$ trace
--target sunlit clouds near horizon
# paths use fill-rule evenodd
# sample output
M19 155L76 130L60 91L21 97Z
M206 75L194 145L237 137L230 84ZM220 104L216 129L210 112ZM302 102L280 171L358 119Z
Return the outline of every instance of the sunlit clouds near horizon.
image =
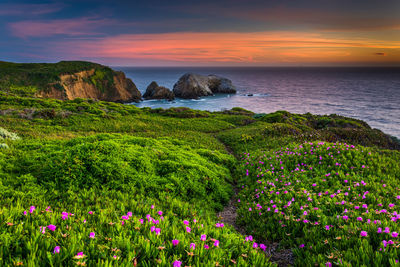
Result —
M394 1L381 2L368 0L349 3L342 1L281 1L236 1L195 2L171 1L167 2L155 1L139 4L126 1L116 1L113 6L107 1L67 1L61 2L11 1L0 4L0 33L3 37L0 41L0 60L23 62L52 62L60 60L88 60L111 65L152 66L220 66L290 66L309 65L336 66L359 65L400 66L400 5Z

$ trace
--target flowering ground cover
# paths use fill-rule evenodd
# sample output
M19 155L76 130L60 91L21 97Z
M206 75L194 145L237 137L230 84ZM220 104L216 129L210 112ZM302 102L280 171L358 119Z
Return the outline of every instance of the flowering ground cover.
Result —
M21 201L7 203L0 209L0 245L0 257L2 265L55 266L71 266L76 265L99 266L176 266L197 265L208 266L238 264L242 266L270 266L263 252L263 247L253 247L253 242L246 242L245 238L228 227L220 224L209 214L199 214L199 210L184 202L169 198L162 202L143 196L135 196L136 200L129 194L123 194L119 192L100 192L88 191L78 195L77 200L64 203L55 203L55 207L43 200L37 200L34 204Z
M338 116L301 115L284 112L257 114L238 108L219 112L197 111L184 108L152 109L107 102L78 99L67 101L18 96L10 92L2 92L0 87L0 266L83 266L273 266L274 255L269 259L269 251L275 249L266 241L276 241L286 248L292 248L298 266L329 265L394 265L399 258L398 247L399 164L399 152L379 149L399 148L398 140L370 127L363 122ZM238 221L247 231L244 236L216 215L230 201L237 183L239 188ZM322 143L314 140L339 141L343 144Z
M397 265L400 258L399 224L400 220L400 189L399 185L400 171L400 153L384 151L341 143L308 142L300 145L294 144L273 151L243 154L240 169L242 173L241 188L238 198L238 210L240 223L247 227L248 232L261 240L280 240L282 245L294 248L297 265L310 266L315 264L328 266L335 265L355 266L364 265L384 266Z

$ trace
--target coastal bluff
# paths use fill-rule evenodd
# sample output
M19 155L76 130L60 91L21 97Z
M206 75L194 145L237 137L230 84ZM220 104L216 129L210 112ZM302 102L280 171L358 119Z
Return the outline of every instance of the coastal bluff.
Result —
M131 102L137 102L141 100L141 93L131 79L127 78L123 72L115 71L108 67L95 63L80 61L61 61L57 63L20 63L0 62L0 90L15 94L38 97L49 98L53 98L63 100L72 100L76 98L83 98L124 103Z

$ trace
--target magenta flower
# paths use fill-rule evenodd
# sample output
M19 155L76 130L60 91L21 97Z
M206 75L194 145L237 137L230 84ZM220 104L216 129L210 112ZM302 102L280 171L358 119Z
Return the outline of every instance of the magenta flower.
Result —
M332 263L330 262L326 262L326 267L332 267Z
M177 246L178 245L180 241L175 239L176 240L172 240L172 244L173 246Z
M120 218L123 220L129 220L129 216L128 215L124 215Z
M26 215L27 215L27 211L24 211L23 214Z
M60 246L55 246L53 252L53 254L60 253Z
M369 234L365 231L361 231L360 234L362 237L367 237L368 235Z
M173 267L181 267L182 262L177 260L173 262Z
M44 226L40 226L40 232L43 234L45 234L45 231L46 227Z
M48 225L47 228L52 231L54 232L56 230L56 226L54 225Z
M220 241L219 240L215 240L214 242L214 246L217 247L219 246Z
M30 213L34 213L32 212L36 209L35 206L31 206L29 210Z
M397 238L399 234L396 232L392 232L392 236L393 238Z
M68 219L68 213L66 212L62 212L62 219L64 220Z
M325 227L326 230L329 230L330 228L329 224L328 226L327 224Z
M204 233L202 236L201 234L201 241L205 241L207 237Z
M186 227L186 230L189 234L191 232L191 228L190 227Z
M156 228L155 231L156 235L159 235L161 231L161 229L160 228Z
M153 232L157 229L155 228L157 227L153 226L150 228L151 232Z
M188 226L189 225L189 221L185 220L184 219L183 223Z
M299 244L299 248L304 248L305 244L301 244L300 246Z
M358 222L359 221L363 221L363 218L361 217L357 217Z
M127 215L128 217L132 217L133 213L129 211L128 213L127 211Z
M157 212L159 216L162 216L163 212L161 211L159 211Z
M144 222L144 220L143 219L139 219L139 221L142 225Z
M195 248L195 243L191 243L190 245L190 249L194 250Z
M92 215L93 213L93 211L89 211L88 214Z
M90 232L89 238L90 237L91 238L95 238L95 233L94 232Z
M209 247L206 243L204 246L205 249L209 249Z
M253 237L250 235L246 237L245 240L248 241L253 241Z
M377 233L382 233L382 228L379 227L377 231Z
M258 245L255 241L253 244L253 248L257 248L258 246Z
M260 250L261 248L264 252L266 250L266 246L263 244L259 244Z

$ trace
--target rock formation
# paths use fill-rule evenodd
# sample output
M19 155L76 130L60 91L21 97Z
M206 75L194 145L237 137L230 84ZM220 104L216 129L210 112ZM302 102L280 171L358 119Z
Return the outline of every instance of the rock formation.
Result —
M147 88L145 93L143 96L144 99L161 99L174 100L175 97L173 92L167 88L165 87L160 86L154 81L150 83L150 84Z
M173 91L176 97L187 98L185 99L197 98L203 96L207 96L219 93L236 93L236 90L231 81L228 79L214 75L207 76L191 73L187 73L182 76L174 86Z
M94 69L85 70L70 74L59 74L59 81L49 84L48 89L39 91L36 95L38 97L54 98L64 100L72 100L76 98L86 98L98 100L126 103L131 102L139 102L141 99L141 94L131 79L127 78L123 72L118 71L114 71L108 68L106 69L92 68Z

